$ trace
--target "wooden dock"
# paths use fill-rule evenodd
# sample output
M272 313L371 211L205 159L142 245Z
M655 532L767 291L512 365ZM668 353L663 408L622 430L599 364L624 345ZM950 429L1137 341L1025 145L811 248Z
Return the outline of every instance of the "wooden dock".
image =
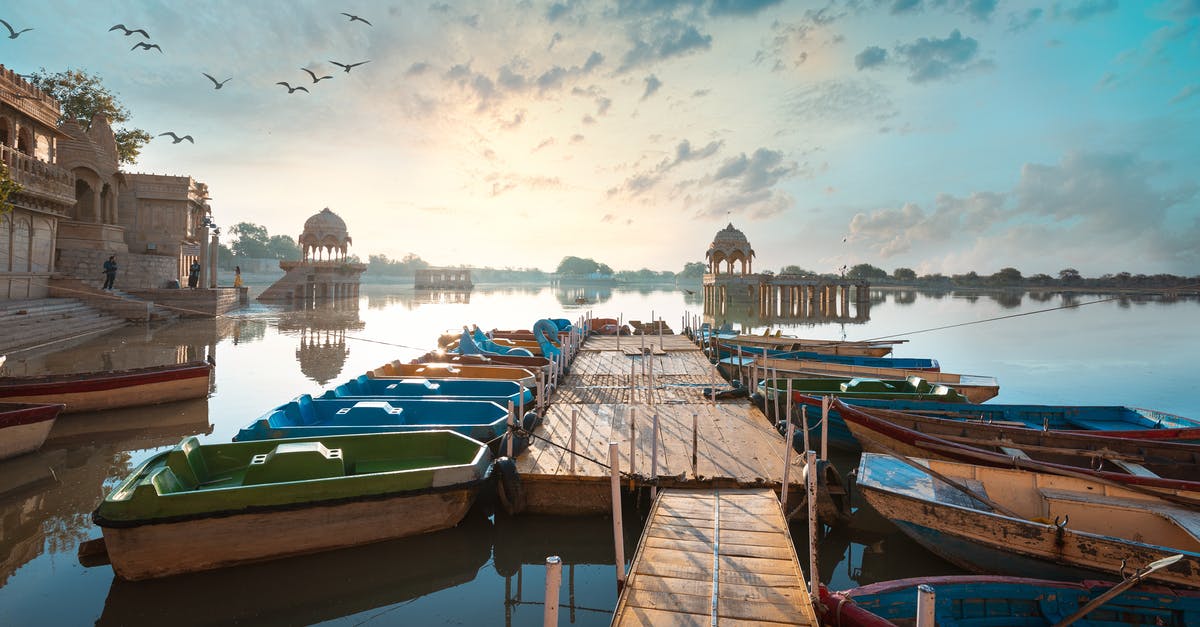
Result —
M611 512L609 442L619 443L621 471L635 474L626 484L627 488L650 485L666 488L766 488L778 491L782 484L786 445L764 414L743 398L713 402L702 396L704 386L725 386L725 382L696 345L683 335L588 337L571 365L571 373L562 379L535 435L550 442L534 438L529 450L516 459L530 512L554 514L590 514ZM804 497L801 456L792 454L789 476L789 507L796 507ZM653 437L654 416L658 418L658 437ZM657 470L651 466L657 448ZM575 436L572 446L572 418Z
M614 615L612 625L819 625L784 517L774 490L765 489L736 489L668 490L661 493L653 506Z

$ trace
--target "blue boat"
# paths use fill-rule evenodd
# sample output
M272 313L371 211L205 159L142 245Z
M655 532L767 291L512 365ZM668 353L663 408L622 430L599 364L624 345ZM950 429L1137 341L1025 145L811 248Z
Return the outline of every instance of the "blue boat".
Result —
M823 594L824 624L834 627L869 627L913 624L916 618L917 586L926 585L934 590L936 623L943 627L1048 626L1060 623L1112 587L1112 583L1096 581L1076 583L1019 577L968 576L924 577L874 583L846 591ZM1105 627L1130 624L1175 626L1200 625L1200 593L1155 585L1140 585L1121 593L1073 624L1079 627Z
M736 365L739 349L745 365L749 365L754 357L767 357L779 359L802 360L810 360L849 365L915 370L940 371L940 366L936 359L926 358L899 358L828 354L810 351L779 350L765 347L742 345L720 342L718 352L721 361Z
M495 402L478 400L419 400L345 398L318 400L306 394L268 412L238 433L233 441L253 441L271 439L414 431L436 429L453 431L483 442L488 442L501 436L507 428L508 410Z
M516 406L532 407L533 393L516 381L457 379L376 379L361 375L323 393L317 398L324 399L356 397L417 398L434 398L452 400L484 400L497 402L506 407L510 400Z

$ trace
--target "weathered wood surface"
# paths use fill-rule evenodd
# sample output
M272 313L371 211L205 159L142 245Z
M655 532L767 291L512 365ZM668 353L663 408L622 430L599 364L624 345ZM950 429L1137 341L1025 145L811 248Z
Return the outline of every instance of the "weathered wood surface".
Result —
M769 489L664 490L653 506L614 616L613 625L656 625L663 624L706 625L819 625L777 496Z

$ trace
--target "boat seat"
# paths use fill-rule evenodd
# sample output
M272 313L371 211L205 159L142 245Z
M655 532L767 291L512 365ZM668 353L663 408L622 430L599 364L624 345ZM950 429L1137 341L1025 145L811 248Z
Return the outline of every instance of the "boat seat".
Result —
M1158 505L1158 501L1151 500L1112 496L1049 488L1040 488L1039 491L1047 503L1053 500L1066 501L1140 510L1146 510L1148 504L1155 505L1153 512L1173 522L1200 544L1200 512L1193 511L1172 505Z
M1135 462L1117 459L1109 459L1108 462L1113 464L1130 474L1136 476L1155 478L1160 477L1156 473Z
M198 439L193 435L182 440L179 446L168 454L164 465L182 485L190 489L204 483L208 480L208 470L201 451Z

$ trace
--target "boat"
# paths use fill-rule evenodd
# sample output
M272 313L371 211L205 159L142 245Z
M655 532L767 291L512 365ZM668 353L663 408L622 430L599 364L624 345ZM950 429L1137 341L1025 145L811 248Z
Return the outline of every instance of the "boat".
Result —
M154 404L194 398L206 398L209 391L210 376L214 366L211 361L194 361L185 363L121 370L0 378L0 402L61 403L67 406L61 413L67 414Z
M911 578L875 583L840 592L831 592L821 586L822 620L827 627L879 627L916 624L918 585L933 588L936 623L943 627L982 627L986 625L1014 625L1037 627L1057 625L1114 587L1113 583L1102 581L1065 582L1023 577L976 575L951 575ZM1107 627L1117 624L1165 625L1180 626L1200 624L1200 593L1157 585L1140 585L1119 593L1073 624L1078 627Z
M450 431L421 431L201 445L195 437L186 438L171 450L150 457L115 487L93 512L93 521L102 528L105 545L116 575L126 580L140 580L394 539L452 527L464 517L481 487L490 477L492 455L484 444Z
M1200 443L1200 421L1160 411L1122 406L1029 405L1009 404L942 403L934 401L882 400L842 397L847 404L867 408L875 408L976 423L984 423L1054 431L1094 432L1113 437L1141 439L1172 440Z
M764 379L757 384L755 397L768 417L782 421L786 410L783 400L790 380L793 403L802 403L806 397L825 396L882 399L904 399L916 401L940 401L946 404L966 402L967 398L953 388L942 385L933 385L919 377L913 376L907 379L895 380L885 380L869 378L856 378L838 379L830 378ZM831 445L848 450L859 450L859 444L840 416L831 411L826 431ZM818 410L807 412L810 429L817 433L821 414ZM798 429L796 435L798 441L803 442L803 433ZM798 410L794 410L793 418L799 421Z
M903 413L853 407L834 399L832 405L865 451L898 454L920 458L949 460L998 467L1012 467L1072 476L1084 475L1128 487L1169 493L1182 490L1200 493L1200 446L1175 443L1158 443L1090 435L1016 429L1004 432L994 425L965 425L951 421L935 435L920 430L934 428L933 419L916 416L907 419ZM1200 506L1200 500L1190 504Z
M871 506L921 546L963 569L986 574L1021 575L1037 573L1039 577L1067 580L1112 576L1123 568L1138 569L1160 559L1181 555L1181 560L1148 574L1148 582L1200 589L1200 510L1175 504L1165 498L1116 486L1099 480L935 460L917 460L863 452L857 472L857 489ZM1178 499L1195 500L1200 494L1178 490L1171 495Z
M845 341L763 336L728 333L717 333L701 330L701 337L706 341L718 340L746 346L754 346L787 351L808 351L834 355L851 355L877 357L883 357L893 352L894 346L908 340L887 340Z
M515 366L533 370L541 370L548 374L551 367L551 361L543 357L512 355L464 354L448 353L433 351L415 359L411 363L447 363L461 365L488 365Z
M396 360L368 372L367 377L379 379L415 378L426 379L506 380L518 382L527 387L535 387L538 381L534 373L527 369L511 366L462 365L443 362L408 364Z
M890 380L897 380L915 376L927 381L932 384L951 386L973 403L981 403L999 395L999 385L996 377L908 369L884 368L833 363L811 360L799 360L758 357L750 359L744 357L740 362L743 371L753 363L759 372L773 372L782 377L872 378ZM739 363L736 358L721 360L721 366L727 370L736 369Z
M788 360L804 360L859 366L940 372L940 365L935 359L925 358L872 357L852 355L829 355L811 351L785 351L753 346L744 346L719 342L717 345L719 358L736 365L739 354L747 367L753 359L765 357Z
M238 432L233 441L249 441L271 439L438 429L453 431L483 442L499 438L507 429L508 409L494 402L478 400L374 399L315 399L307 393L271 410Z
M417 378L395 379L377 379L362 375L323 392L318 398L376 397L393 398L434 398L456 400L484 400L495 401L506 407L509 402L518 407L530 407L534 400L532 392L516 381L473 379L425 379Z
M20 455L37 450L42 446L64 405L53 403L32 403L0 402L0 460Z

